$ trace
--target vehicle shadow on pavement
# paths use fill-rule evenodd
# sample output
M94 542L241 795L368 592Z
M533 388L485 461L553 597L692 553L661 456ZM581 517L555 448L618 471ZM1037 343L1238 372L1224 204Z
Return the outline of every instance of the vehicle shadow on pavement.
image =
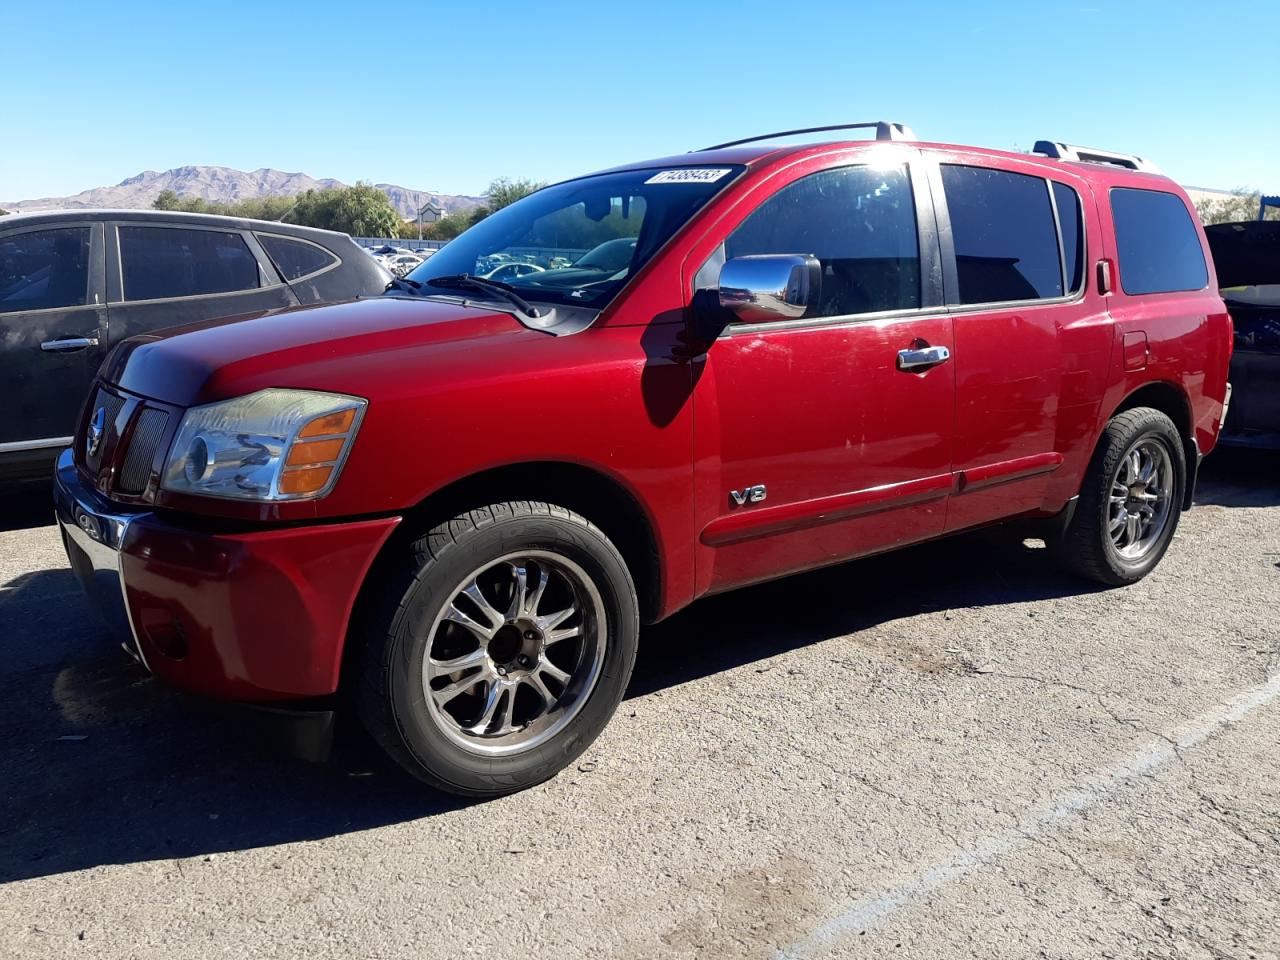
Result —
M5 677L0 723L6 733L0 756L5 778L0 813L0 883L120 863L195 857L327 837L418 819L464 806L466 802L423 788L382 758L371 745L353 744L354 736L341 738L330 763L312 764L265 752L229 721L160 686L121 652L119 657L87 659L49 674L26 675L43 683L26 685Z
M423 788L397 769L353 731L342 731L330 763L310 764L272 753L249 738L232 716L171 691L155 681L110 640L82 598L70 569L50 569L27 574L0 586L0 768L0 883L119 863L192 857L337 835L420 818L465 805L463 801Z
M885 625L902 618L957 609L1036 601L1093 592L1102 588L1065 573L1040 540L1023 540L1035 530L1012 525L968 534L708 598L644 633L629 696L640 695L771 657L799 647ZM945 653L907 645L898 653L928 673L946 659Z
M227 718L156 683L112 644L89 611L69 568L30 572L0 586L0 769L0 882L51 875L108 864L196 857L338 835L432 816L468 803L424 788L393 766L347 720L330 763L310 764L270 754ZM1099 589L1063 573L1045 548L1022 538L1027 531L1010 526L966 535L706 599L657 626L645 629L629 697L641 696L801 647L924 613L1049 599ZM1224 461L1208 470L1198 500L1203 503L1280 503L1280 483L1248 466L1238 469ZM924 670L941 651L899 650Z

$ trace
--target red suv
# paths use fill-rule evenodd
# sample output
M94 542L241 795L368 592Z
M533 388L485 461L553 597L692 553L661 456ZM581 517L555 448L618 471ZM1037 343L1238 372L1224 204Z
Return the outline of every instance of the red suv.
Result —
M1016 517L1053 519L1051 538L1068 564L1087 577L1118 586L1144 577L1165 552L1225 413L1232 334L1200 226L1182 190L1137 158L1041 142L1034 156L913 141L901 125L875 123L875 140L775 147L748 140L571 180L543 189L483 220L378 297L133 338L109 355L57 472L56 503L71 564L131 652L165 682L202 695L280 705L349 693L376 739L418 778L468 796L510 792L552 776L589 746L617 707L634 664L640 625L663 619L698 597ZM542 267L501 281L481 276L510 261Z

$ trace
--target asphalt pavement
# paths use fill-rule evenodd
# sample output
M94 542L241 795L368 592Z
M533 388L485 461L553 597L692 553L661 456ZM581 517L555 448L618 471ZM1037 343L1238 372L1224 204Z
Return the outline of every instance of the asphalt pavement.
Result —
M310 764L279 757L216 712L154 684L108 641L79 596L41 489L0 499L0 957L205 958L526 958L1075 957L1262 958L1280 954L1280 458L1215 453L1169 554L1153 576L1127 589L1103 590L1061 574L1040 544L1007 530L981 532L709 599L643 634L635 680L612 725L579 762L548 784L495 802L464 802L425 790L381 760L356 731L346 730L330 763Z

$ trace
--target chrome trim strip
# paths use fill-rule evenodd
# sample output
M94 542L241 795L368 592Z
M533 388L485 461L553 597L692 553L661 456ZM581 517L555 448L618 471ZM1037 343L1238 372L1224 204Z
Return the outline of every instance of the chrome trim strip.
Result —
M962 494L1006 483L1037 477L1057 470L1064 461L1063 455L1055 451L1051 451L998 462L990 463L958 471L957 493Z
M858 314L852 314L815 318L804 318L797 320L784 320L761 323L734 323L726 326L720 337L728 337L777 330L799 330L814 329L845 324L856 324L883 321L914 320L930 318L942 319L950 315L950 311L943 307L934 306L926 308Z
M60 307L52 307L35 310L10 310L0 311L3 316L8 317L20 314L25 317L30 316L56 313L63 314L75 312L95 311L103 309L103 304L95 301L83 304Z
M143 514L111 514L99 507L97 495L84 490L84 499L75 491L84 489L76 473L71 449L59 456L54 482L54 498L55 514L64 537L82 551L90 564L91 583L81 582L91 606L96 607L109 629L115 632L124 649L150 671L133 622L120 563L120 554L130 523ZM105 606L112 601L109 592L119 590L120 611L113 611ZM100 573L115 584L101 584ZM99 588L109 595L99 596ZM127 636L121 636L122 628L127 631Z
M30 450L45 449L70 446L75 438L68 436L25 441L5 442L0 444L0 453L16 452Z

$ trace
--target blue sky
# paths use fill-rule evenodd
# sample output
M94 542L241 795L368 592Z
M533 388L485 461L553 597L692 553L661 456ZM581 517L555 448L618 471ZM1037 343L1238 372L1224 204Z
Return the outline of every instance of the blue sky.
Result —
M497 175L553 180L615 164L783 128L883 118L909 122L922 139L1022 149L1043 137L1143 154L1186 185L1280 189L1280 108L1273 39L1280 35L1280 2L972 2L968 3L740 2L446 2L411 0L341 4L321 2L63 3L0 2L0 131L0 199L16 200L72 193L133 175L190 163L283 170L456 193L479 193Z

